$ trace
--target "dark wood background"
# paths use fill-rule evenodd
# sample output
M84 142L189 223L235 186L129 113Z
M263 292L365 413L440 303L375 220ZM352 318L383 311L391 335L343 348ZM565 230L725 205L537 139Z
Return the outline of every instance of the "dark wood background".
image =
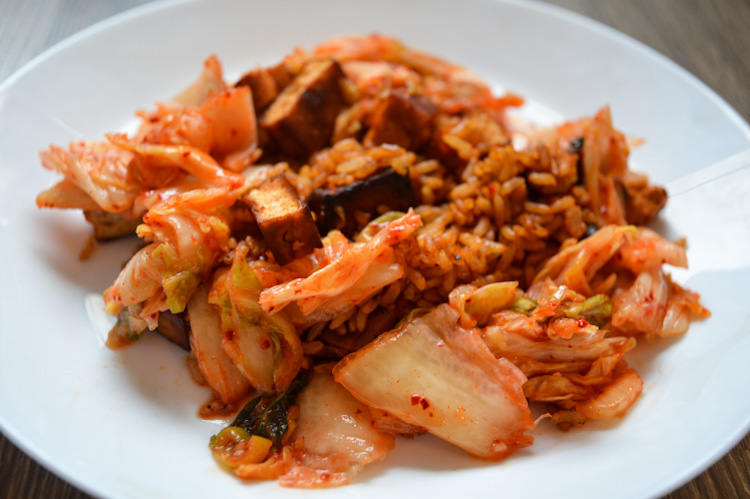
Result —
M745 120L750 120L750 34L750 0L546 0L551 3L577 12L611 26L650 46L679 64L712 88L740 113ZM148 2L140 0L0 0L0 81L38 54L59 41L92 24L127 9ZM90 497L44 469L0 435L0 498L86 498ZM673 499L750 497L750 437L746 437L738 446L708 470L667 497Z

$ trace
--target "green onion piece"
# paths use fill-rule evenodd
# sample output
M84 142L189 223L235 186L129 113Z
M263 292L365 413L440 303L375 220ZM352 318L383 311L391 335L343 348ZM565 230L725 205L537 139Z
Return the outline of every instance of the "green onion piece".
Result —
M515 291L518 285L518 281L507 281L488 284L477 289L466 302L466 311L473 317L479 319L486 318L494 313L504 309L516 299Z
M608 296L604 294L597 294L576 305L565 308L563 311L566 317L571 318L583 317L589 322L596 325L600 325L605 323L612 316L613 310L611 302Z
M537 302L531 299L521 296L517 296L511 304L509 308L512 310L525 315L531 315L538 307Z
M163 280L162 284L167 298L166 302L170 312L177 314L184 311L190 298L200 284L200 279L195 273L188 271L184 271Z
M295 403L297 395L302 388L307 384L308 374L302 371L293 382L283 391L273 396L259 396L248 402L238 414L230 427L238 427L253 435L257 435L271 440L275 449L279 450L282 439L288 428L287 413L288 408Z

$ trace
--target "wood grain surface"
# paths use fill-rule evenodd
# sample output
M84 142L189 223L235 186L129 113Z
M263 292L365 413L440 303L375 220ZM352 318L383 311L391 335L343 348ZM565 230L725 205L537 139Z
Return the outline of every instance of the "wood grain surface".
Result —
M750 120L750 94L747 83L750 79L750 0L550 0L548 2L579 13L613 27L648 45L677 63L711 87L741 114L745 120ZM25 63L56 43L90 25L127 9L146 3L145 0L0 0L0 81L4 80ZM0 435L0 498L85 498L91 497L49 472ZM747 437L727 455L702 474L666 497L673 499L750 497L750 437ZM694 434L684 438L697 438Z

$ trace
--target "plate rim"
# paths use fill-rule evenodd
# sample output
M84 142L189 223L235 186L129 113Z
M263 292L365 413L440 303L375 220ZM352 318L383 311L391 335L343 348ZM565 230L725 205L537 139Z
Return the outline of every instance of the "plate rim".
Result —
M621 31L600 21L557 5L536 0L475 0L482 3L506 4L559 18L633 49L641 56L646 58L678 76L680 81L689 85L706 97L744 136L750 145L750 125L737 110L712 88L679 64L655 49ZM47 48L16 69L0 83L0 97L17 83L20 79L60 53L91 37L112 27L142 16L153 15L159 11L199 3L210 3L211 0L156 0L151 2L130 8L96 22L66 37ZM96 481L50 455L43 447L32 442L24 435L0 411L0 433L30 458L60 479L93 496L102 497L103 493L112 494L111 490L96 488ZM649 496L662 496L677 489L707 470L724 457L750 432L750 414L743 425L738 428L709 455L702 456L694 465L647 491ZM0 108L0 117L4 112Z

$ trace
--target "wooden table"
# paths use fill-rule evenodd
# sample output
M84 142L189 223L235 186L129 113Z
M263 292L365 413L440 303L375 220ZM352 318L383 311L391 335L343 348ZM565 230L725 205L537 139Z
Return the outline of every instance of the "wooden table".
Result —
M549 2L583 14L613 27L643 42L675 61L711 87L742 115L745 120L750 120L750 55L750 2L741 0L549 0ZM57 42L94 23L122 11L147 2L143 0L84 1L80 0L0 0L0 81L32 58ZM0 498L81 498L90 497L44 469L0 435ZM750 497L750 437L748 437L710 469L668 496L673 499Z

